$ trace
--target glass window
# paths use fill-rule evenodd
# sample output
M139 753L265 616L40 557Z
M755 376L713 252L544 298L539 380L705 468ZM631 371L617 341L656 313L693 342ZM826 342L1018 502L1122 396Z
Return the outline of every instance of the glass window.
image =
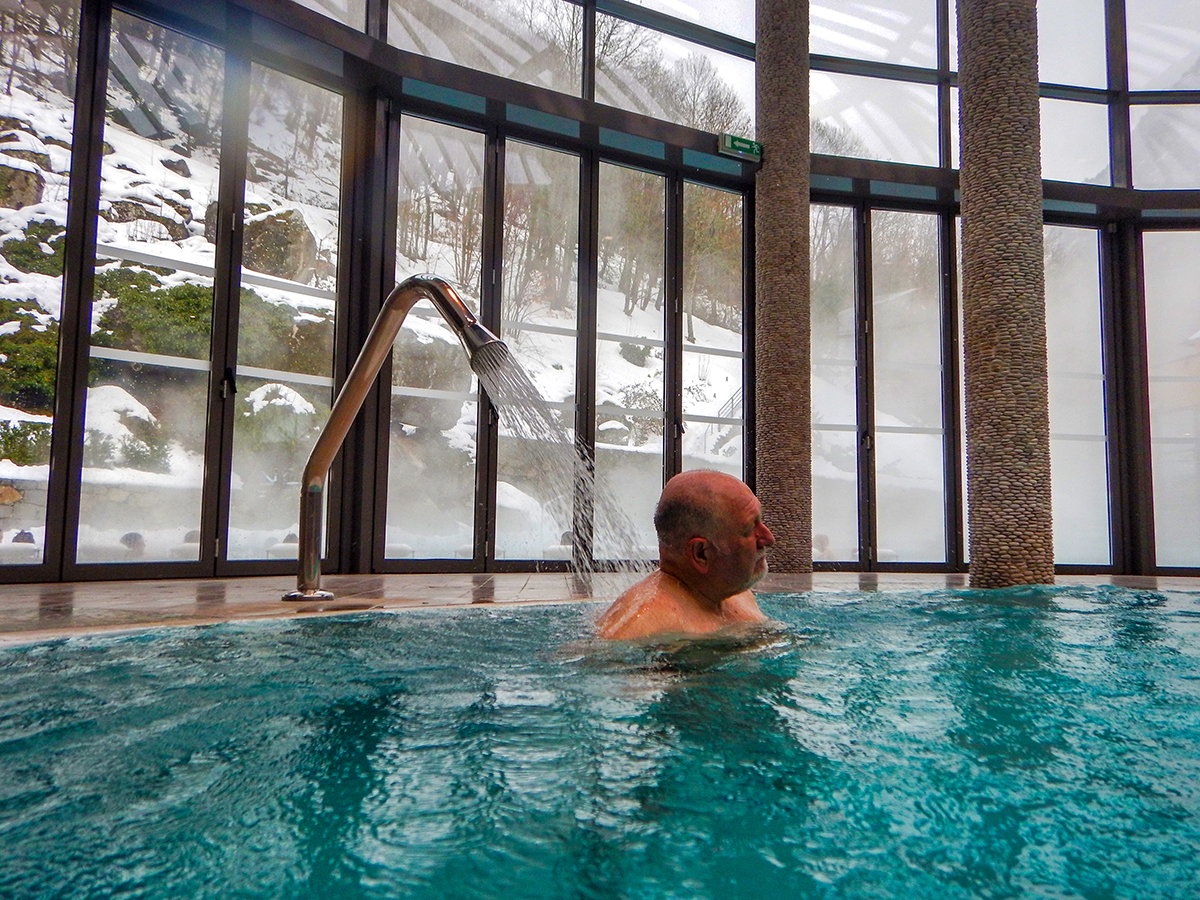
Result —
M255 64L251 72L249 130L238 329L232 477L227 553L230 559L295 558L297 546L300 476L332 403L333 340L337 274L342 138L342 96L317 86Z
M1200 298L1195 287L1200 283L1200 232L1146 232L1143 237L1151 417L1151 432L1156 550L1158 566L1200 566Z
M1172 0L1126 0L1127 51L1130 90L1200 90L1200 24L1194 4Z
M886 2L845 2L841 0L812 0L810 7L810 50L815 54L852 58L931 68L937 65L936 17L936 0L890 0Z
M811 75L811 148L813 153L933 166L939 165L937 90L935 86L813 71Z
M72 133L79 7L78 2L45 2L39 5L17 4L6 11L7 39L0 43L0 59L7 75L0 101L3 129L0 133L0 258L5 272L0 284L0 498L0 565L41 563L44 551L50 443L56 380Z
M1133 187L1141 189L1200 189L1200 104L1190 105L1134 106L1130 108L1133 173Z
M941 309L939 219L934 215L874 210L871 221L875 416L875 459L878 559L882 562L945 562L944 435L942 404Z
M713 133L731 133L748 137L754 134L754 64L750 61L688 42L609 16L597 15L596 64L596 101Z
M577 96L581 95L583 8L566 0L388 0L387 42L399 48L474 69Z
M743 364L744 279L743 260L744 199L741 194L685 182L683 200L683 298L684 318L683 379L683 469L711 468L743 478L744 454Z
M1108 111L1107 105L1041 98L1041 153L1042 175L1043 179L1107 185L1111 183L1109 161Z
M521 411L500 407L495 557L522 559L569 558L573 541L577 338L578 274L579 158L546 148L509 141L506 151L503 236L502 335L517 364L524 368L550 412L553 434L528 429L513 417Z
M636 5L646 7L689 23L702 26L724 34L750 41L755 40L755 0L629 0Z
M101 182L78 537L77 562L198 560L210 375L213 281L224 67L223 55L213 47L116 11L113 18Z
M1039 78L1041 82L1103 88L1107 86L1107 70L1105 0L1037 0L1039 59Z
M320 13L338 22L359 30L364 30L366 22L366 6L367 0L296 0L303 6Z
M859 557L857 392L854 225L852 208L814 204L811 208L811 274L813 475L813 560L857 561Z
M385 557L390 558L471 558L474 554L474 523L477 446L477 388L468 360L457 337L428 300L420 301L410 312L393 348ZM482 257L484 136L470 131L406 116L401 123L400 189L397 214L396 281L429 272L450 282L476 314L480 308Z
M595 557L603 560L626 554L624 524L634 522L641 558L657 558L657 540L652 524L654 508L663 483L664 438L665 272L665 180L662 176L604 163L600 166L596 374L596 494ZM606 509L600 505L606 501L620 509Z
M1045 231L1046 314L1049 378L1054 550L1057 563L1107 565L1111 563L1104 375L1101 326L1099 234L1092 229L1046 226Z

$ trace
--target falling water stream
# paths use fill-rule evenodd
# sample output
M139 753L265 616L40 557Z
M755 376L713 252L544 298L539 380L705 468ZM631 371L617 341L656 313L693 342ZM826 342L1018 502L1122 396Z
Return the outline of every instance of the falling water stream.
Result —
M498 412L503 426L522 443L522 452L528 455L530 470L549 472L553 484L573 485L572 497L575 527L571 528L573 568L581 579L588 581L596 571L614 571L632 575L651 571L654 565L645 559L637 527L612 493L595 479L594 460L590 451L579 443L557 418L525 371L514 359L504 342L486 344L472 355L471 365ZM604 535L605 559L596 559L593 535Z

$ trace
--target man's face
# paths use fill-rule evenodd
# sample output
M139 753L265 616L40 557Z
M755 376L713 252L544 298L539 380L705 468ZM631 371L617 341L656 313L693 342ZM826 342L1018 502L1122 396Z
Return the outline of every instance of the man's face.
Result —
M747 589L761 579L767 572L766 552L776 542L773 535L762 519L760 502L744 484L736 483L719 498L724 509L721 518L724 527L721 534L714 542L714 556L710 565L709 577L723 584L729 596Z

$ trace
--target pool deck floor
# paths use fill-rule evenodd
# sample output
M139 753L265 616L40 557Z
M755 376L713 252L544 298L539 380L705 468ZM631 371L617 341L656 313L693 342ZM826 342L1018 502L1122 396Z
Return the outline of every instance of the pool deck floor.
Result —
M193 625L235 620L274 619L376 609L394 609L481 604L524 604L591 601L598 603L611 601L629 581L629 576L596 576L590 590L569 573L468 574L328 575L321 585L335 594L335 600L283 602L281 596L295 587L294 575L192 580L185 579L0 585L0 648L89 633L139 630L164 625ZM760 592L843 592L865 590L934 590L967 587L966 575L891 573L824 573L793 575L771 573L755 588ZM1110 585L1151 590L1200 592L1200 578L1180 577L1086 576L1058 576L1057 584Z

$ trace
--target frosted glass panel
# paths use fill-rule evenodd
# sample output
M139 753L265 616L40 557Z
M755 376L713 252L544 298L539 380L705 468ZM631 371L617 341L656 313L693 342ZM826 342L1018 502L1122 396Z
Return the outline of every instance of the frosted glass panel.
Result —
M1143 237L1151 412L1151 430L1156 550L1158 566L1200 566L1200 298L1195 287L1200 283L1200 232L1147 232Z
M387 41L396 47L484 72L578 96L581 91L583 8L563 0L388 0Z
M749 137L753 135L755 94L753 62L605 15L597 15L596 98L599 102L714 133L732 133Z
M227 555L232 559L294 558L298 525L300 476L331 405L342 141L342 96L256 64L252 69L248 157L237 353L238 392L235 396L233 463Z
M726 34L746 40L753 41L755 37L755 0L630 0L636 5L646 7L692 24L696 24Z
M1140 189L1200 189L1200 105L1163 105L1159 106L1134 106L1130 108L1133 174L1133 187Z
M712 468L743 478L744 446L743 374L744 345L742 332L744 313L743 258L744 197L740 194L685 182L684 191L683 266L684 343L683 364L683 469Z
M366 12L367 0L297 0L301 5L355 29L364 30L366 23Z
M1105 0L1038 0L1037 7L1039 55L1039 80L1043 82L1101 88L1107 86Z
M810 78L810 93L812 128L811 147L813 153L933 166L938 165L938 111L936 86L906 83L858 76L812 71Z
M477 388L467 357L457 337L428 300L421 301L410 311L393 347L385 558L471 558L474 554L477 405ZM396 280L430 272L450 282L470 308L479 313L482 259L484 137L478 133L406 116L401 123L400 185L397 215Z
M936 65L937 44L935 22L936 0L891 0L887 2L838 2L834 0L812 0L810 7L810 48L812 53L931 68Z
M596 351L596 478L605 490L598 492L597 503L614 502L621 511L597 507L594 555L601 560L629 552L626 539L614 524L628 519L638 531L637 540L643 558L657 558L657 541L652 522L654 508L663 483L664 428L665 284L665 179L661 176L603 163L600 168L598 331Z
M1129 81L1131 90L1200 90L1200 23L1195 4L1181 0L1126 0L1126 7Z
M1041 155L1042 175L1043 179L1106 185L1111 184L1109 158L1108 109L1106 105L1041 98Z
M878 560L882 561L944 562L945 558L945 516L944 499L939 231L938 218L932 215L877 211L872 213L872 265L876 475Z
M1050 400L1051 460L1055 562L1061 563L1107 565L1111 563L1105 393L1101 330L1099 236L1095 230L1049 226L1045 230L1046 307Z
M71 150L79 3L46 2L39 4L9 4L5 11L6 40L0 46L0 57L6 73L0 101L5 131L0 144L5 160L2 171L5 188L0 204L5 239L0 248L4 277L0 286L0 449L0 491L7 499L0 506L0 566L37 564L43 559L47 510L50 443L57 367Z
M857 448L855 270L853 209L816 204L811 207L812 386L813 460L813 555L815 560L857 561L859 556Z
M84 453L76 560L82 563L140 561L198 561L209 381L216 212L222 116L223 55L210 46L117 12L113 17L104 142L113 149L103 156L91 336L84 427Z
M568 439L559 443L525 437L500 408L499 465L497 489L496 557L521 559L570 558L574 515L574 433L576 410L576 370L579 158L546 148L509 141L505 156L503 281L501 303L503 335L517 363L524 368Z

